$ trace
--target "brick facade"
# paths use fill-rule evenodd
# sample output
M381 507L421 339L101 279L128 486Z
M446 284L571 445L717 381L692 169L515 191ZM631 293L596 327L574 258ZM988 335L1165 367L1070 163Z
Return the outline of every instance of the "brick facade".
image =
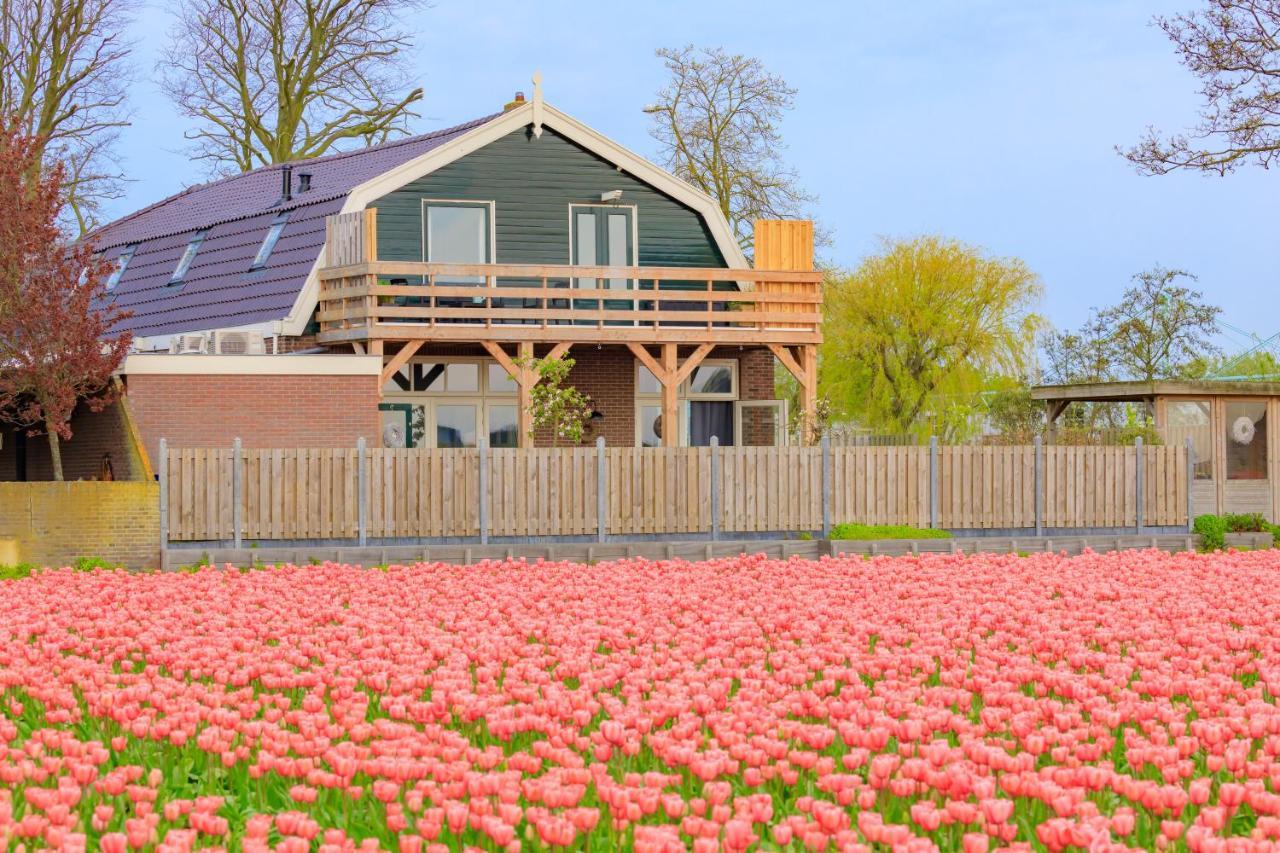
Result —
M628 447L636 444L635 358L625 346L615 345L575 344L567 355L576 362L567 382L590 397L595 407L604 417L588 428L584 436L584 443L594 443L597 437L603 434L607 445ZM739 400L775 400L774 373L774 357L766 347L718 347L707 357L711 359L737 359L739 363ZM419 357L489 357L481 347L466 345L423 347ZM749 418L743 429L755 443L766 443L767 427L753 426ZM537 446L551 446L550 431L542 430L535 437ZM534 356L542 357L552 348L548 345L537 345ZM682 361L694 350L693 346L681 346L679 356ZM507 353L514 354L514 346L507 345Z
M71 564L81 557L96 557L134 569L159 567L159 486L153 482L116 482L14 483L0 482L0 554L5 562L30 563L40 566L63 566Z
M121 481L147 479L146 470L129 427L127 410L120 400L95 413L84 403L77 407L71 421L72 439L60 442L64 478L68 481L101 479L104 457L109 458L114 479ZM26 481L52 480L52 469L47 435L23 437L16 429L0 430L0 482L17 480L21 469L18 454L24 451Z
M377 376L366 375L160 375L143 374L127 377L127 395L137 426L150 458L155 461L160 437L165 437L173 447L227 447L239 436L245 447L353 447L361 436L375 446L381 433Z

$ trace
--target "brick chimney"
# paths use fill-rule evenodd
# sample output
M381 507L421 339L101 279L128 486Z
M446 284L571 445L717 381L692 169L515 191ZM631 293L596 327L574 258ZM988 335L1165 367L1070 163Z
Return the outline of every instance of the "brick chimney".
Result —
M516 91L512 100L504 105L503 112L507 112L524 105L526 101L524 93L520 91Z

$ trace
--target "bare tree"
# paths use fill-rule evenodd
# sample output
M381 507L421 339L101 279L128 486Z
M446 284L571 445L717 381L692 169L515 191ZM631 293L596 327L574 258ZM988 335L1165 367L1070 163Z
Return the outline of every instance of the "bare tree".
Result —
M1155 22L1173 43L1181 61L1200 81L1201 108L1199 124L1188 134L1177 134L1164 138L1151 126L1137 146L1120 152L1146 174L1164 174L1181 168L1223 175L1248 162L1267 168L1280 159L1280 0L1205 0L1204 10L1171 17L1156 17Z
M671 77L659 94L657 102L644 109L653 119L650 135L659 143L663 160L671 171L715 199L745 251L750 249L755 219L795 217L815 199L800 187L796 173L782 161L783 142L779 126L784 114L793 108L796 92L781 77L768 73L758 59L729 53L721 48L698 49L689 46L657 50Z
M245 171L265 165L318 156L354 144L372 144L404 131L411 105L424 96L420 87L399 95L408 83L398 60L410 39L398 26L399 15L420 6L419 0L190 0L181 4L169 47L159 64L163 87L183 114L196 120L196 128L187 133L195 158L205 160L213 174Z
M132 0L0 0L0 111L23 135L37 140L37 166L46 168L54 162L63 163L68 204L63 222L83 234L93 226L102 201L120 196L123 176L113 153L118 129L126 125L125 95L131 72L128 62L131 46L123 36L134 7Z

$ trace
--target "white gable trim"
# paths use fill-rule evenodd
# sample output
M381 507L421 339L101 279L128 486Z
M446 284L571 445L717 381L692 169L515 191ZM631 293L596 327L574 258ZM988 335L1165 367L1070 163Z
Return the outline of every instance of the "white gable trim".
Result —
M625 172L689 207L702 216L729 268L745 269L749 266L726 219L713 199L665 170L544 102L541 106L541 124L552 128L566 138L609 161ZM526 103L352 189L341 209L343 213L363 209L376 200L533 122L535 105ZM283 321L283 334L301 335L317 305L319 289L319 269L324 257L317 258L289 314Z

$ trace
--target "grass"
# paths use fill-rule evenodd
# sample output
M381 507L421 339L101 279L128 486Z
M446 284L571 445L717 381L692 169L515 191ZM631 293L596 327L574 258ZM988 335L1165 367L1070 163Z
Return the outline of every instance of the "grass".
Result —
M830 538L834 540L847 540L914 539L952 539L951 533L945 530L916 528L904 525L870 525L851 523L843 523L833 526Z

